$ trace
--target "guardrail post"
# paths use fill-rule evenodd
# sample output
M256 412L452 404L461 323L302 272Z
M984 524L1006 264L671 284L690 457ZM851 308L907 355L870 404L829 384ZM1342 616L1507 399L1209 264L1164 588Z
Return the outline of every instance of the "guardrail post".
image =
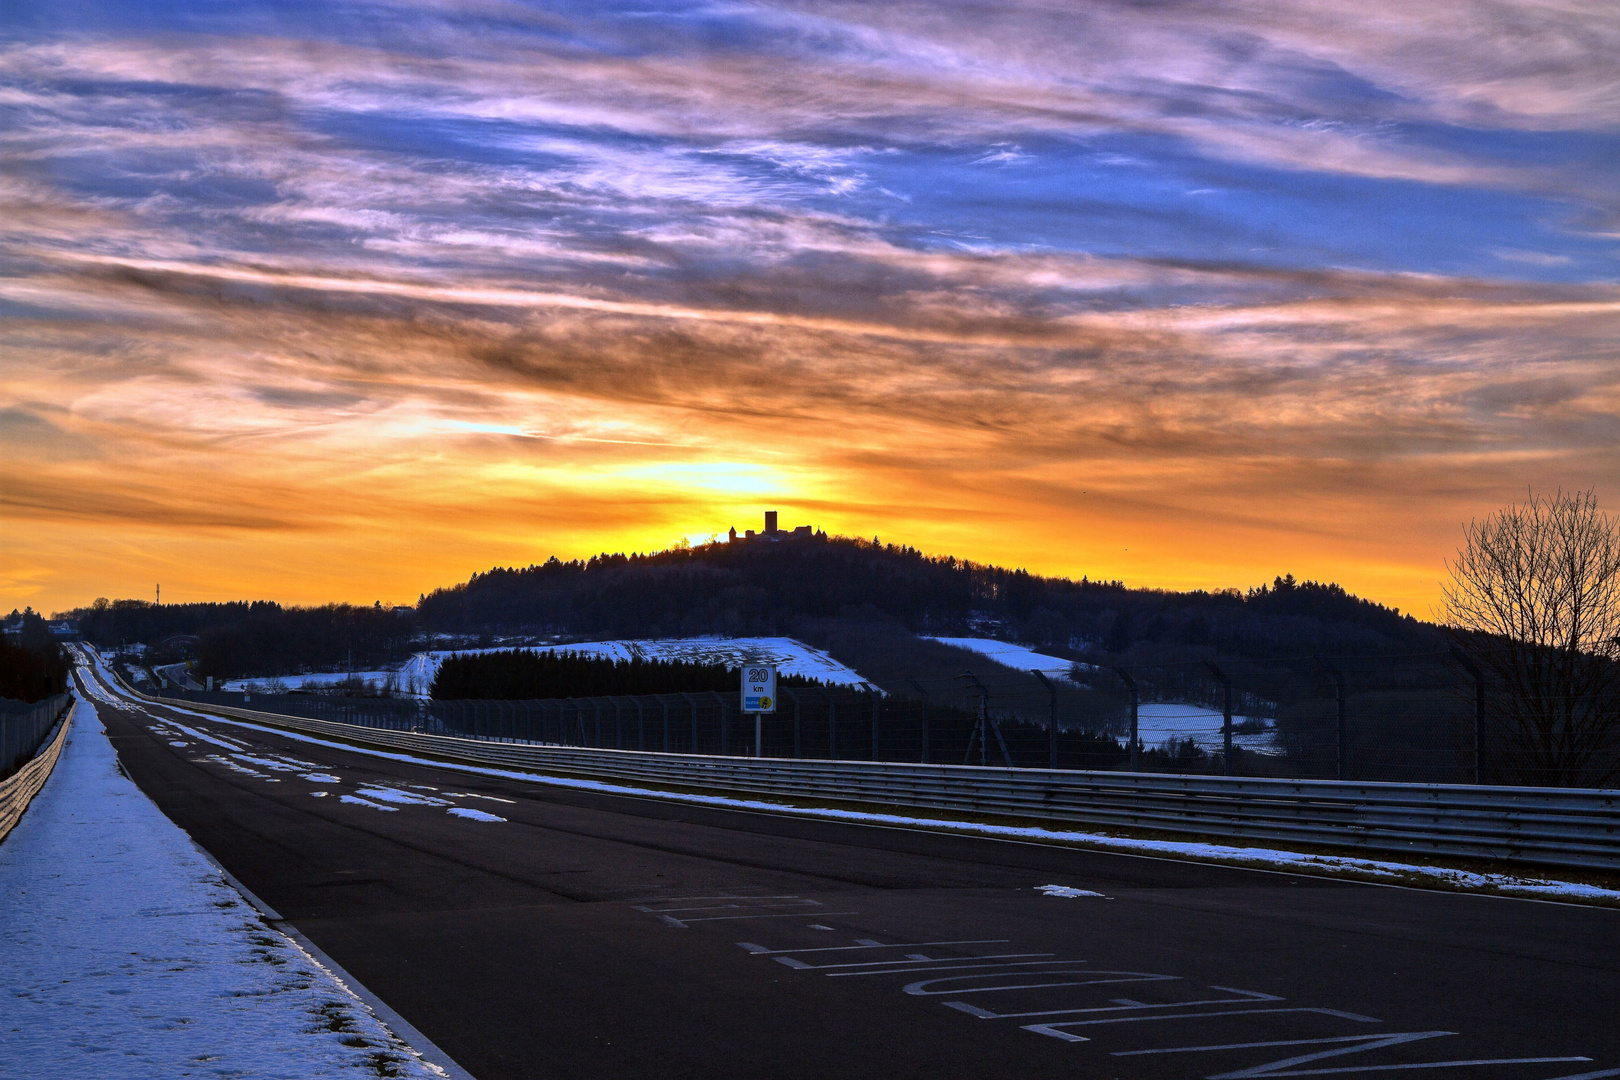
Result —
M1233 732L1232 728L1233 712L1232 682L1215 663L1205 661L1206 666L1222 684L1224 692L1223 711L1223 757L1224 775L1233 776Z
M1321 656L1314 656L1315 660L1334 682L1336 691L1336 779L1342 781L1346 779L1348 757L1347 752L1347 693L1345 679L1335 666Z
M1057 691L1055 686L1041 671L1034 669L1030 669L1031 673L1048 689L1050 698L1049 709L1049 767L1053 769L1058 768L1058 734L1056 713L1057 709Z
M1474 784L1483 784L1484 719L1485 713L1485 683L1483 674L1476 664L1459 649L1451 645L1450 650L1453 656L1465 669L1473 680L1475 688L1474 733Z
M1140 771L1139 706L1139 691L1138 684L1125 668L1116 665L1113 670L1126 686L1129 693L1130 703L1129 747L1129 769L1133 772Z
M921 762L925 764L930 762L929 695L919 682L913 679L908 681L920 694L922 701L921 734Z

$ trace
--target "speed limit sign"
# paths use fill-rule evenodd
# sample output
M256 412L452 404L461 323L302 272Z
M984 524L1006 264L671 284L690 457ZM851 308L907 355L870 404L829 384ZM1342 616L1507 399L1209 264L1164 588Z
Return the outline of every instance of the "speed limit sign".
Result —
M760 664L745 664L742 668L742 679L741 690L743 711L749 713L771 713L776 711L776 670L774 665Z

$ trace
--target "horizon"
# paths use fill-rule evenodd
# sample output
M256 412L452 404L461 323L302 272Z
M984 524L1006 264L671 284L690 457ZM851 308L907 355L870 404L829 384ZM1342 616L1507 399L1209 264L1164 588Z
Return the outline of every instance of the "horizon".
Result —
M1620 8L1470 2L1433 12L1390 0L1086 6L831 3L451 5L414 2L72 5L15 0L0 20L0 83L8 166L0 185L0 604L60 612L104 598L254 596L290 604L400 602L492 567L665 547L780 511L782 520L1039 574L1178 591L1252 587L1286 571L1429 620L1465 524L1536 492L1593 488L1612 514L1620 470Z
M155 606L184 606L190 604L247 604L271 601L285 608L336 605L415 608L422 598L440 590L452 589L481 574L501 570L517 571L543 566L554 558L563 563L585 563L600 558L651 558L682 549L682 543L693 549L711 545L719 547L729 544L726 537L709 535L699 541L684 537L661 549L645 550L602 551L569 559L554 555L528 563L486 567L455 581L422 591L417 601L393 601L378 597L369 602L342 600L289 601L267 596L219 598L197 598L160 602L136 596L102 597L66 608L40 610L36 614L52 619L71 617L73 612L92 608L99 599L111 604L133 602ZM1249 595L1289 578L1299 586L1314 585L1344 588L1341 583L1327 579L1319 580L1285 571L1276 574L1269 580L1246 586L1236 585L1196 589L1159 590L1157 586L1137 586L1115 579L1037 573L1024 567L971 560L947 553L930 553L905 542L881 540L881 547L914 550L924 559L936 560L954 557L961 562L1007 572L1025 572L1044 579L1106 587L1120 587L1127 591L1162 591L1175 594L1196 593ZM1380 604L1398 614L1425 622L1436 621L1345 589L1351 597ZM825 533L826 540L868 543L867 537ZM749 542L740 529L737 543Z

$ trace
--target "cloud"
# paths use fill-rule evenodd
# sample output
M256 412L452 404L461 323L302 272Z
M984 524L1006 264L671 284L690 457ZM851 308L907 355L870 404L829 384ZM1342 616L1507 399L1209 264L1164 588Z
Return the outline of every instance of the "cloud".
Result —
M1419 607L1451 526L1534 482L1612 482L1620 401L1616 221L1617 22L1610 8L1479 3L1430 12L1410 4L1234 3L1135 5L772 4L660 14L427 4L262 18L222 11L137 34L87 9L74 26L16 35L0 48L1 429L16 580L68 603L73 571L23 529L63 530L103 582L124 560L249 588L256 560L266 591L372 599L389 558L416 592L496 560L647 544L749 518L764 498L853 533L905 531L937 549L1077 574L1206 586L1268 579L1279 561Z

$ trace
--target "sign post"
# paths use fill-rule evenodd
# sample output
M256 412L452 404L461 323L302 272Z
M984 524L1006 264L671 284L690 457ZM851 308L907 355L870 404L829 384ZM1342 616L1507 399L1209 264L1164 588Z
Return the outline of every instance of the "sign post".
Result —
M745 664L741 668L741 687L742 711L755 715L755 757L762 757L762 714L776 712L776 685L777 673L773 664Z

